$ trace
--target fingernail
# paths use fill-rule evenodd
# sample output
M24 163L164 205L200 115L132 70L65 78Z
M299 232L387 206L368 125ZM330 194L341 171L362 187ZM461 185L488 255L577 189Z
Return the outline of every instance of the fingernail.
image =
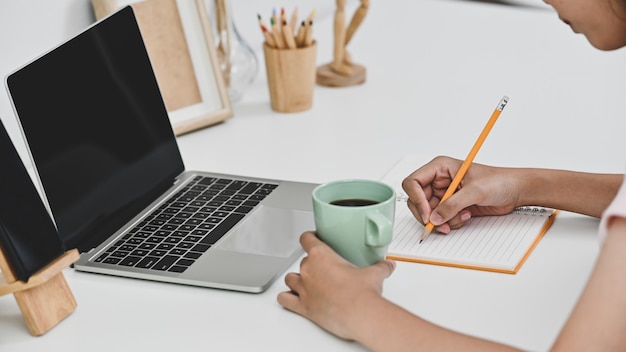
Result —
M471 217L471 213L467 212L464 212L460 214L460 217L462 221L466 221L470 219Z
M434 224L432 225L439 225L443 222L443 218L436 212L433 212L430 217L430 222Z
M388 260L394 270L396 267L396 262L393 260Z

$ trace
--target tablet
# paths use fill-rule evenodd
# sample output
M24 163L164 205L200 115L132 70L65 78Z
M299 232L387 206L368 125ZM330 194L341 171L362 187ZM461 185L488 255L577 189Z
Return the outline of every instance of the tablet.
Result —
M18 280L26 281L35 273L59 257L65 252L63 243L50 216L31 179L4 126L0 122L0 161L2 177L0 179L0 247L14 275Z

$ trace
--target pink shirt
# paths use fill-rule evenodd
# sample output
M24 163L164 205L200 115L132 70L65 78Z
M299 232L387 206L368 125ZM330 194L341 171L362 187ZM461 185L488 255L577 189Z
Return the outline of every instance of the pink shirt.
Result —
M621 187L616 196L612 202L602 215L600 224L599 233L600 243L603 243L607 233L607 228L608 220L614 217L621 217L626 218L626 182L623 182Z

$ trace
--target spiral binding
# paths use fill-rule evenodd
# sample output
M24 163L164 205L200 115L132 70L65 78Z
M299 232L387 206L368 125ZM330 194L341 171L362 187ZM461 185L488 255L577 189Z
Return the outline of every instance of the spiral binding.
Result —
M399 202L407 202L409 198L406 194L401 193L397 192L396 201Z
M542 207L534 206L524 206L513 209L512 213L525 215L546 216L550 214L550 210ZM407 202L409 198L406 194L398 192L396 196L396 202Z
M530 215L544 216L549 215L548 209L542 207L530 206L522 206L524 207L519 207L515 209L514 209L513 213L519 214Z

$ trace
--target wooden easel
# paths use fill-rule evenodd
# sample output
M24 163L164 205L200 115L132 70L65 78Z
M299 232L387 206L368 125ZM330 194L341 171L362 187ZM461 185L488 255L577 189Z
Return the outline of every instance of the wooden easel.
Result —
M28 282L17 281L0 247L0 266L4 279L0 278L0 296L11 293L13 294L32 336L39 336L47 332L74 311L77 303L61 271L79 259L79 254L77 249L70 250L29 278Z

